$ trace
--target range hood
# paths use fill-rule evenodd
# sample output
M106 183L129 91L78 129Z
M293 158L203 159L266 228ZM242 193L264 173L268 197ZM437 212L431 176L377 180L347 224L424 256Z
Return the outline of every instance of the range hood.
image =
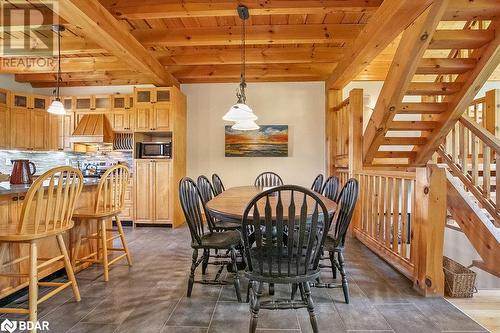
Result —
M103 114L87 114L82 117L73 133L71 138L71 142L75 143L96 145L99 144L112 144L114 135L113 134L112 128L107 117Z

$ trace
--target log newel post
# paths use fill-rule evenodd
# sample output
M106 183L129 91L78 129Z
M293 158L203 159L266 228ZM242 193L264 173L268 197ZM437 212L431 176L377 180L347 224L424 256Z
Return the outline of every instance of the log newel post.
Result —
M338 105L342 102L342 90L329 89L325 87L325 130L325 143L326 141L325 150L325 155L326 169L325 169L327 176L334 175L335 171L336 160L337 152L337 143L335 130L336 126L336 114L333 110L334 107Z
M362 171L363 163L362 151L363 147L363 113L364 109L363 102L363 89L352 89L349 94L349 125L348 148L349 146L348 154L349 176L351 178L356 178L357 173ZM361 227L361 210L362 206L359 198L353 216L351 231L355 228L360 229Z
M430 164L425 168L417 168L416 173L415 196L415 202L413 216L413 228L412 255L414 267L414 288L424 296L442 296L444 293L444 277L442 260L443 256L443 248L447 201L446 189L447 183L445 170L434 165Z
M483 126L491 133L497 137L500 137L500 89L492 89L494 90L487 91L485 95L485 108L483 118Z

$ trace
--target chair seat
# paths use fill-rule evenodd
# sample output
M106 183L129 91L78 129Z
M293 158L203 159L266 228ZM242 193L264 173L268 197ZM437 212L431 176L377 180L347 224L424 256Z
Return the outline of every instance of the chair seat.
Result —
M73 214L73 218L91 219L94 218L105 218L112 217L120 213L122 211L118 210L117 210L109 212L101 212L95 213L95 212L93 208L84 208L80 209L75 209L74 213Z
M17 234L17 227L7 230L0 230L0 242L25 242L29 241L58 235L72 228L73 228L74 224L72 220L66 227L57 229L56 231L50 231L42 233L36 234Z
M343 250L343 248L341 245L337 245L336 239L329 235L328 234L324 244L324 250L328 252L339 252Z
M226 221L217 220L215 223L215 227L218 229L231 230L237 230L241 229L241 223Z
M241 243L241 237L239 231L226 231L222 232L217 232L206 234L201 237L201 245L194 243L193 242L192 247L197 248L226 249L236 246Z

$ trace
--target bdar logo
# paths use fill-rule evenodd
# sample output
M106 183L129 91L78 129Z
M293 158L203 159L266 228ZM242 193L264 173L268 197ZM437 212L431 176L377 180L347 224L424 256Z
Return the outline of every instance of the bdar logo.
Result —
M0 330L4 332L7 332L12 333L16 330L17 326L17 322L8 320L10 319L5 319L0 325Z

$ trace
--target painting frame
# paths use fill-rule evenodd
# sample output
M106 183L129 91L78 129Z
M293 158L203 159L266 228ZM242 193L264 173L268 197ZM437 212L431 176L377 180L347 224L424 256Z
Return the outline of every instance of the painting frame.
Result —
M225 157L288 157L289 155L288 125L260 125L260 129L253 131L245 131L233 130L229 124L225 128Z

